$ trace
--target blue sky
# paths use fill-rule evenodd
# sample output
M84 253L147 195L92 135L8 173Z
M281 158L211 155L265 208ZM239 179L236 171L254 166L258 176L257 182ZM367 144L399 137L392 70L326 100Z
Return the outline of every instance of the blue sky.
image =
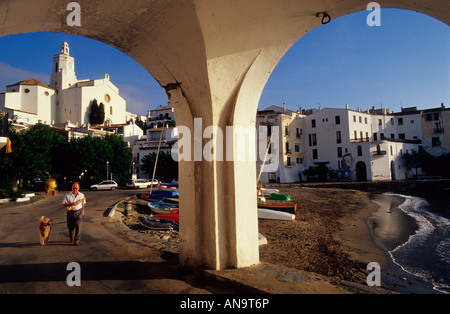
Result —
M364 110L374 106L388 108L397 112L402 107L417 106L421 108L438 107L443 101L450 108L450 27L434 18L412 11L383 9L381 13L381 27L370 27L365 23L369 10L342 17L312 30L293 46L280 62L272 74L262 94L259 106L262 110L269 106L286 104L289 109L296 110L300 107L306 109L320 106L344 108L347 103L352 110L360 107ZM128 111L145 115L148 110L167 103L167 97L164 91L151 76L138 63L112 47L96 41L76 36L53 33L36 33L0 37L0 92L4 91L6 86L28 78L36 78L48 84L51 71L53 55L59 53L61 43L67 40L76 63L76 72L78 79L98 79L108 72L112 81L120 90L121 95L126 99Z

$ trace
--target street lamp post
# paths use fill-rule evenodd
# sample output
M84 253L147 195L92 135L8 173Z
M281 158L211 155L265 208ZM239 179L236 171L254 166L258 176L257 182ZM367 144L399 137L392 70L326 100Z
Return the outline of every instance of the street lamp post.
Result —
M107 166L107 175L106 180L108 180L108 171L109 161L106 162Z

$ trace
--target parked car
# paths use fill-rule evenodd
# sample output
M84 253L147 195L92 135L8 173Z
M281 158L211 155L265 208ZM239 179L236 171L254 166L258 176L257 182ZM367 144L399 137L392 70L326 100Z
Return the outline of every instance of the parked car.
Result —
M113 180L106 180L99 183L100 184L95 184L90 186L90 189L95 190L114 190L118 188L118 184Z
M127 181L126 186L128 188L133 188L137 189L142 188L150 188L152 185L151 180L143 179L131 179ZM153 186L157 185L158 184L158 180L154 180L156 181L153 181Z

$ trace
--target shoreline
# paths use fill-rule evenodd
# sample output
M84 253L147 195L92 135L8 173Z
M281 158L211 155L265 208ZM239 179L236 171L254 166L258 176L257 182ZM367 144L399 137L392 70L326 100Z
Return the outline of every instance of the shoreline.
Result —
M388 260L388 268L382 267L381 280L393 290L402 294L439 294L439 292L433 289L433 284L424 280L417 276L409 273L395 262L390 252L399 246L407 242L412 235L417 231L418 226L416 221L401 210L399 206L403 204L406 199L400 196L388 195L384 194L372 193L370 195L371 201L375 203L379 208L366 218L366 222L371 234L373 240L379 247L383 249Z
M306 187L298 185L277 186L281 193L291 195L292 200L298 203L299 208L296 214L296 218L292 223L271 221L259 221L260 232L268 238L268 245L259 248L261 261L296 268L301 270L313 272L347 281L365 285L368 272L365 267L371 262L377 262L381 267L381 275L382 287L395 293L406 294L430 294L439 292L433 289L433 285L416 276L409 274L393 261L389 251L406 242L411 234L417 230L416 222L399 208L404 200L399 197L381 194L386 191L362 191L355 189L341 189L334 187ZM377 233L384 224L386 230L393 230L398 233L384 242ZM374 233L374 223L378 227Z

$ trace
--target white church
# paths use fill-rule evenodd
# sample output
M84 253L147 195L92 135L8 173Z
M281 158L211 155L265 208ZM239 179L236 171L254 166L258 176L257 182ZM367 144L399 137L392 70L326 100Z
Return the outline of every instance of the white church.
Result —
M69 125L77 126L88 125L89 121L90 106L93 100L97 100L98 104L103 103L105 108L105 126L110 126L116 124L124 124L137 116L126 111L126 101L119 95L119 90L110 80L109 75L105 74L103 79L85 80L78 80L75 71L75 59L71 57L68 42L63 42L60 53L53 57L53 67L49 86L35 79L30 78L6 87L6 91L0 94L0 110L8 113L10 117L15 117L17 122L32 125L38 122L49 125Z

